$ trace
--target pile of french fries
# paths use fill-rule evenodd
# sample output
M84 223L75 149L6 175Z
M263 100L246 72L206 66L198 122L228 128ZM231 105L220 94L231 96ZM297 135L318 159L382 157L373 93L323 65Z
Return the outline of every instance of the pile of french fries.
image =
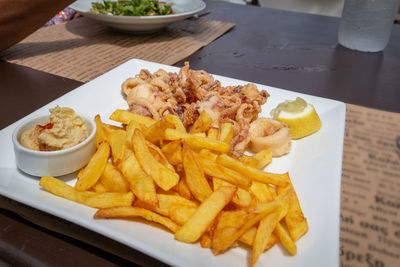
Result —
M176 240L189 243L199 242L203 248L211 248L214 255L222 254L230 248L243 244L251 246L252 250L249 266L253 266L263 252L280 242L290 255L295 255L297 251L295 242L308 231L308 225L302 211L295 191L287 173L281 174L270 173L262 170L272 161L272 151L265 150L251 156L245 155L235 159L230 153L233 130L232 123L223 123L217 127L212 127L210 116L203 111L189 131L187 131L178 116L168 115L159 121L122 110L115 110L109 119L122 124L117 126L102 122L99 115L95 116L96 127L96 152L85 167L78 174L76 183L73 187L53 177L45 176L41 178L40 185L48 191L58 196L98 209L93 218L118 218L131 219L139 217L162 225L169 231L173 233Z

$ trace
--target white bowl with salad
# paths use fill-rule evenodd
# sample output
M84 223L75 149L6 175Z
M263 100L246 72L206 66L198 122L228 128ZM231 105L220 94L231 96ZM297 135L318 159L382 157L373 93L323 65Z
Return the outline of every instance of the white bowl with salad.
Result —
M162 0L164 1L148 0L79 0L70 5L72 9L85 16L99 21L115 29L131 32L151 32L159 30L174 22L188 18L203 10L207 6L202 0Z

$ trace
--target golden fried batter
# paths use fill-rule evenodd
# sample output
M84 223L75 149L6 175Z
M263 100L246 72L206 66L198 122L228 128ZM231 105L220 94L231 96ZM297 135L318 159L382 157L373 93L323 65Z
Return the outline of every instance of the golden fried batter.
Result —
M249 126L251 122L258 118L258 115L261 111L261 107L266 101L269 95L265 90L259 91L254 84L222 87L219 81L214 79L212 75L203 70L191 70L187 61L184 65L178 73L169 73L162 69L160 69L152 74L148 70L142 69L139 74L132 78L128 78L122 85L122 92L125 96L131 112L147 116L158 119L169 113L178 115L186 128L190 128L202 111L206 111L212 119L214 124L228 121L234 124L235 135L232 141L233 152L243 153L249 141Z

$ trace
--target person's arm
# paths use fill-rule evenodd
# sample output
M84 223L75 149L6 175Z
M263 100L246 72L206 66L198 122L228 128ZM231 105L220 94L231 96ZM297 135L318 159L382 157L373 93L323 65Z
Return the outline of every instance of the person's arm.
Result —
M60 11L62 10L75 0L0 0L0 51L4 50L23 39L38 29Z

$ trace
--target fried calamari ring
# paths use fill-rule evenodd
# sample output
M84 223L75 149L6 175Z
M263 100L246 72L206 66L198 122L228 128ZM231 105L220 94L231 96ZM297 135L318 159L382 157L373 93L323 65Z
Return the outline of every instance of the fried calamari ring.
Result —
M291 145L291 136L289 131L289 127L285 124L275 120L267 118L259 118L250 124L250 140L249 147L252 151L257 152L262 150L267 149L271 150L274 157L278 157L286 154L290 151Z

